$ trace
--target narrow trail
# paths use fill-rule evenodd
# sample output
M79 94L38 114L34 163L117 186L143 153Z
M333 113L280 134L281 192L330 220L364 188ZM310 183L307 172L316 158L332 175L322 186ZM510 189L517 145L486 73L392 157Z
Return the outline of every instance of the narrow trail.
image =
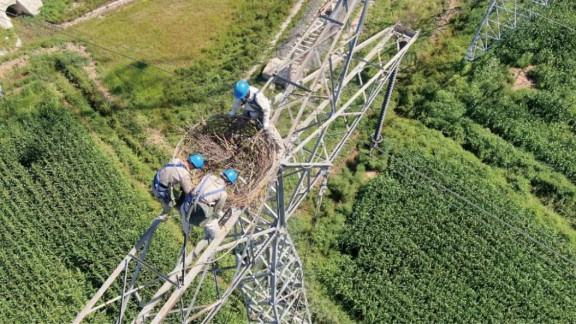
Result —
M120 8L132 4L138 0L115 0L117 1L110 2L89 12L78 18L72 21L60 24L57 25L63 28L67 28L83 22L96 17L102 16L106 14L116 10Z

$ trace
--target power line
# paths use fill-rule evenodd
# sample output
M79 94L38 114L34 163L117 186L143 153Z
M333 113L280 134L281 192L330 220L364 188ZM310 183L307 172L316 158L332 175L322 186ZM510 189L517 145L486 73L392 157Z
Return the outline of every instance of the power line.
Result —
M378 148L376 148L379 152L397 162L406 169L431 183L439 189L445 192L475 208L483 214L490 217L514 231L530 241L570 264L576 266L576 261L566 256L540 241L535 238L521 229L509 223L475 203L471 201L467 198L459 194L423 173L413 167L395 156ZM357 141L365 144L372 145L372 143L364 142L359 140Z
M470 211L465 209L464 207L467 206L470 208L474 206L466 205L460 200L461 205L456 205L456 203L452 202L445 198L445 196L433 191L428 187L424 184L415 180L410 179L410 183L419 187L427 191L448 204L453 207L457 209L457 213L460 211L468 215L477 216ZM576 275L570 272L561 265L544 255L533 250L533 247L527 246L529 250L541 258L547 263L552 266L556 267L565 274L573 278L576 278ZM481 223L488 227L507 234L502 227L498 227L491 225L485 221L479 218L477 218ZM405 179L409 179L407 173L402 173L392 168L390 170ZM503 251L494 246L492 247L501 254L504 255ZM474 234L478 237L482 237L477 234Z
M567 29L573 32L575 32L576 30L572 27L565 24L559 22L551 18L549 18L535 11L529 10L529 14L533 14L551 23ZM528 10L528 9L521 7L518 9L524 10Z
M515 217L501 206L493 202L489 197L482 195L477 192L473 192L467 185L460 181L456 177L452 182L466 192L467 197L472 197L477 204L483 204L493 210L502 214L505 214L511 217ZM450 179L451 177L437 169L420 162L418 165L430 171L440 175L446 179L446 178ZM402 154L410 156L413 158L417 155L419 159L414 159L414 161L419 161L424 160L423 155L414 152L408 153L404 150ZM533 228L533 225L523 221L523 225L527 227ZM543 233L547 238L554 239L550 234ZM474 187L472 188L479 190L482 188Z
M49 30L53 32L62 34L69 37L73 38L114 54L143 64L154 68L160 71L173 75L178 76L177 74L173 72L157 66L142 60L114 50L108 48L101 45L66 32L58 28L55 28L30 19L25 22L28 22L39 26L42 28ZM18 15L9 12L4 10L0 10L0 12L3 12L12 17L18 17Z
M150 54L140 52L128 46L120 44L107 40L103 38L75 28L69 27L64 29L69 30L71 30L88 36L93 39L98 39L109 44L114 45L114 46L123 48L131 52L139 55L143 55L148 57L162 62L174 68L174 69L178 69L182 68L171 63L166 60ZM58 29L62 29L64 28L60 28Z

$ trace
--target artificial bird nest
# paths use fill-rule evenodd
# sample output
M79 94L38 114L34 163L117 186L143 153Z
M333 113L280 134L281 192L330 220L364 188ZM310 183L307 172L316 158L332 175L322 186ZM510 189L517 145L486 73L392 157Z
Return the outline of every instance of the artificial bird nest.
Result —
M235 184L227 190L229 194L226 204L231 207L247 206L257 198L262 197L262 189L270 180L276 162L276 148L278 144L266 132L261 130L257 123L242 117L231 117L227 115L217 115L211 117L206 121L190 129L175 149L175 157L185 161L190 153L201 153L205 158L205 165L203 169L192 172L192 180L195 185L199 183L203 176L208 172L218 176L223 171L229 168L234 168L238 173L239 177Z

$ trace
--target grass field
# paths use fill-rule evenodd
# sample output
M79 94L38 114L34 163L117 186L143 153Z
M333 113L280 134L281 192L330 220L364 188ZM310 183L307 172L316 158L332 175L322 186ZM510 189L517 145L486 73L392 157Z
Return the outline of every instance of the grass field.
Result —
M218 39L221 33L227 30L232 20L231 15L242 2L226 0L217 1L201 0L188 1L172 0L161 1L143 0L109 14L103 19L94 19L73 27L73 34L77 30L98 36L94 39L97 43L100 39L106 40L105 46L114 48L121 52L132 55L152 64L172 71L176 67L187 67L202 56L202 49L214 44ZM127 62L122 57L97 49L98 61L105 66L113 66L120 62ZM133 50L137 53L132 53L129 49Z

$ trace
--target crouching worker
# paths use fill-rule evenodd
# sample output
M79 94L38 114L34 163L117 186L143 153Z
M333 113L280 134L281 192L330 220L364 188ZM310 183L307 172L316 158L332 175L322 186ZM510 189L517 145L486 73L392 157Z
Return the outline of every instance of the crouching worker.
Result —
M164 165L162 169L158 170L152 183L152 190L155 197L161 201L164 209L163 214L167 213L172 207L179 207L185 197L192 189L190 170L203 168L205 160L201 154L189 154L187 161L183 161L177 158L170 160L168 164ZM180 188L180 192L176 193L174 187L178 185Z
M227 197L226 186L234 183L238 177L237 172L233 169L228 169L222 173L220 177L210 174L206 174L197 187L187 195L184 202L180 208L183 230L186 237L188 237L191 225L204 227L208 239L214 238L218 233L220 228L218 222L221 217L225 214L223 210Z
M234 96L233 107L229 114L231 116L235 116L237 110L242 106L244 107L244 112L243 116L250 119L256 119L262 123L263 130L267 130L269 128L270 110L270 102L260 90L252 86L250 86L248 82L244 80L239 80L234 87Z

